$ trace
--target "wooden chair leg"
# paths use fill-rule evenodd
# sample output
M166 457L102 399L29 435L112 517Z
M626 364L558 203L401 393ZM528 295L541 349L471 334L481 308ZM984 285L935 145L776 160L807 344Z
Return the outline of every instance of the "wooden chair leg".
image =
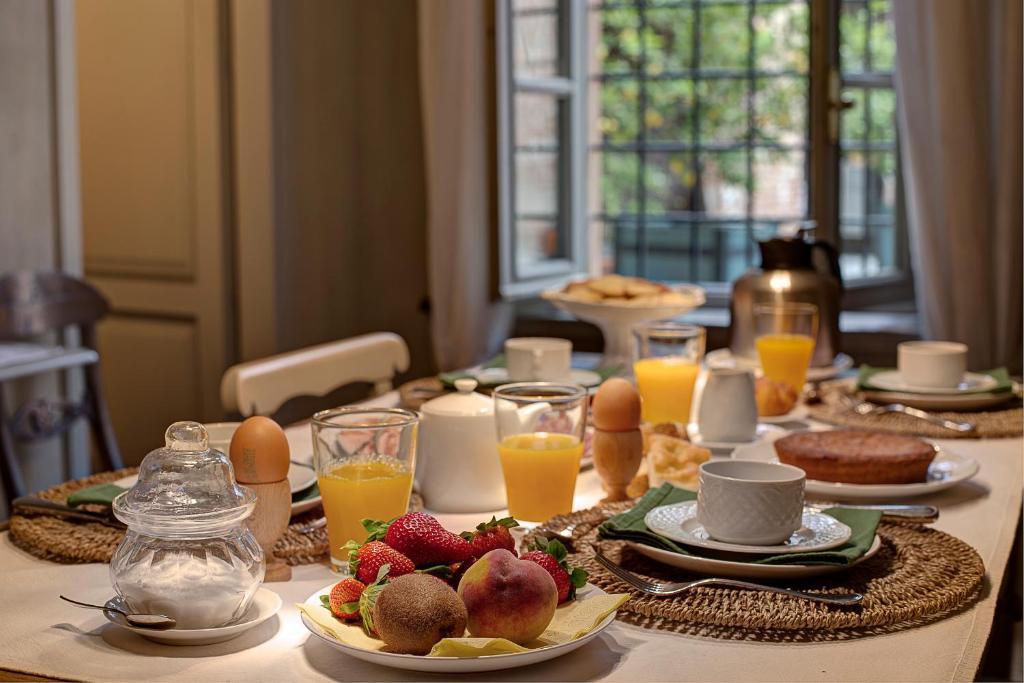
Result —
M13 440L8 427L8 417L5 402L3 383L0 383L0 478L7 496L9 505L15 498L26 495L27 491L14 448Z
M107 468L112 470L121 469L124 465L110 419L109 414L103 392L98 362L84 367L87 398L89 402L89 419L100 454Z

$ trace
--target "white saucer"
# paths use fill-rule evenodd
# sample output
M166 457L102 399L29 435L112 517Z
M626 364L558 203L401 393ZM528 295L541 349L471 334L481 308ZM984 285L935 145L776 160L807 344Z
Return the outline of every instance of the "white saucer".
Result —
M759 415L758 419L760 423L773 424L780 424L790 422L803 420L807 418L809 413L807 405L799 402L792 410L785 414L773 416L767 416Z
M506 367L496 367L494 368L471 369L466 372L475 378L481 386L492 386L507 383L511 381ZM570 372L570 382L586 387L592 387L601 384L602 380L598 373L590 370L573 368Z
M134 627L128 624L122 615L104 610L103 614L112 624L133 632L152 641L164 644L183 646L208 645L227 641L237 637L263 623L275 615L283 604L277 593L261 587L257 591L246 613L239 621L223 627L200 629L178 629L158 630ZM125 607L121 597L114 597L107 601L106 606L120 608Z
M806 493L835 500L880 500L906 498L930 494L948 489L974 476L980 468L979 461L940 447L928 470L928 480L920 483L906 484L884 484L870 485L827 482L807 479L805 489ZM735 449L732 458L777 462L778 458L771 443L759 443Z
M774 580L772 579L799 579L836 573L845 571L865 561L875 555L881 547L881 538L876 534L871 546L863 556L846 565L824 564L815 565L785 564L760 564L748 562L737 562L719 559L713 559L695 555L685 555L642 544L627 541L628 545L637 552L649 558L667 565L695 573L728 578Z
M757 357L750 358L734 356L729 348L723 348L708 352L705 356L705 363L709 368L724 367L741 367L754 370L757 375L761 375L760 362ZM838 353L829 366L813 366L808 369L807 381L819 381L832 378L853 367L854 363L853 358L844 353Z
M955 395L988 391L997 386L999 382L991 375L976 373L966 373L962 382L955 387L948 387L942 388L917 386L908 383L896 369L877 373L870 378L868 384L873 388L889 391L922 394Z
M741 553L769 555L819 551L834 548L846 542L852 534L851 528L831 516L806 508L803 514L803 526L781 545L750 545L730 543L713 539L697 519L697 501L688 501L680 503L657 507L648 512L644 519L645 526L654 533L684 544L710 549Z
M731 449L763 441L773 441L787 434L787 430L777 426L761 423L757 425L754 440L741 442L726 442L706 441L700 436L696 423L690 423L687 427L689 439L694 445L709 449Z
M463 658L457 657L434 657L392 653L381 650L366 649L341 642L315 624L305 614L301 615L303 625L314 635L329 645L354 658L380 665L405 670L442 673L469 673L506 670L553 659L572 652L598 636L614 621L617 612L613 612L591 631L578 639L564 643L530 650L526 652ZM335 584L332 583L307 598L305 604L321 608L320 596L329 594ZM589 596L604 594L603 590L589 582L577 592L578 599L585 599ZM340 628L360 628L359 626L339 624Z

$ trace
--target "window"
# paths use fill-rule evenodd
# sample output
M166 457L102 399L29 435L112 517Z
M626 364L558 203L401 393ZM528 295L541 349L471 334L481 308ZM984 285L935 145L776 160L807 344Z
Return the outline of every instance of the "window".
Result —
M903 227L892 71L895 51L887 0L606 0L585 5L583 0L498 0L498 50L502 171L502 290L507 295L525 294L572 274L611 271L663 280L700 282L723 301L729 283L758 260L756 241L775 235L781 226L817 224L817 234L839 245L843 270L853 290L910 283Z

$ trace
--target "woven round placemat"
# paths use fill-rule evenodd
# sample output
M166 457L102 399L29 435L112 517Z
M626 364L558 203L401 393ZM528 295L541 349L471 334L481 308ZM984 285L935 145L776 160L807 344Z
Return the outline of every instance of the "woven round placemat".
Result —
M1018 437L1024 435L1024 410L1018 401L1009 408L989 411L944 412L928 411L936 416L955 421L973 422L977 428L971 432L962 433L936 426L917 418L897 413L890 413L874 416L857 414L841 403L840 398L841 393L851 388L841 380L837 382L820 386L821 403L808 405L809 417L816 420L842 426L935 438L999 438Z
M45 515L13 514L10 520L11 539L18 547L39 558L61 563L109 563L114 552L124 536L123 530L97 523L76 521ZM323 507L319 506L292 518L289 528L274 547L274 554L286 560L289 565L310 564L327 560L328 540L326 526L311 528L312 524L323 517ZM79 489L114 481L138 472L136 467L96 474L82 479L66 482L35 494L46 499L64 503L69 495ZM409 510L420 510L424 506L418 493L412 493ZM103 511L103 506L83 505L84 509Z
M619 541L597 541L597 528L608 516L630 509L632 502L603 505L552 519L543 526L554 531L572 524L575 550L568 561L589 571L589 581L608 591L631 594L631 599L620 608L617 618L640 626L688 634L736 640L781 641L833 641L902 630L948 616L972 602L978 595L986 569L979 555L971 546L941 531L919 525L881 523L877 529L883 545L875 556L840 574L784 582L784 586L831 594L853 590L865 596L861 605L852 608L828 606L773 593L720 587L699 587L671 599L643 595L609 573L593 559L592 544L599 543L604 554L626 568L651 580L680 581L702 577L649 560ZM528 543L538 531L532 531L526 538Z

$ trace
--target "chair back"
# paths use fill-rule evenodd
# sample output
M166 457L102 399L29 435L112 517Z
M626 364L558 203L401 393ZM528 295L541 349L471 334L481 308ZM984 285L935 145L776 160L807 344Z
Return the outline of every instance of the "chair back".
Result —
M286 402L293 398L324 396L341 387L356 382L373 383L375 395L391 390L394 375L408 369L410 361L408 347L399 335L388 332L378 332L306 348L233 366L226 371L221 381L221 400L225 411L242 415L272 415Z
M0 277L0 339L8 340L33 338L72 325L76 325L88 330L109 311L109 305L105 298L89 284L65 274L56 272L18 271ZM91 339L86 341L87 345L93 346Z

